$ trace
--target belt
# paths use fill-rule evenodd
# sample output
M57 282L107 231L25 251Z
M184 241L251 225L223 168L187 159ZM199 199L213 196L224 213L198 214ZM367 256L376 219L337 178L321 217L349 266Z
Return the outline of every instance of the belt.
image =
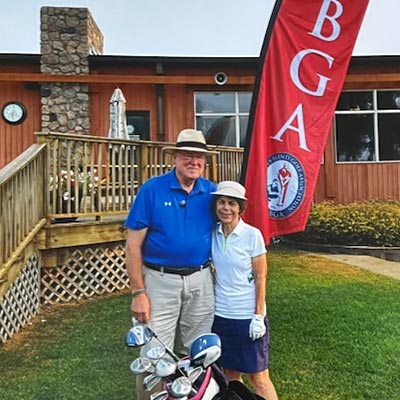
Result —
M210 267L212 261L208 261L202 265L195 267L176 268L166 267L161 265L145 262L144 263L145 266L150 269L164 273L175 274L183 276L190 275L203 269Z

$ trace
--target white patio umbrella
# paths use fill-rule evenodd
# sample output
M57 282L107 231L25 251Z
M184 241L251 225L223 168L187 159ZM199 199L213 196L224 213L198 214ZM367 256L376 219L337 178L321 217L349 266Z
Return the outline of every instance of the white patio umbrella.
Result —
M109 130L108 137L114 139L123 139L128 140L130 139L128 133L127 127L126 112L126 100L123 94L121 89L117 87L114 91L110 100L110 126Z

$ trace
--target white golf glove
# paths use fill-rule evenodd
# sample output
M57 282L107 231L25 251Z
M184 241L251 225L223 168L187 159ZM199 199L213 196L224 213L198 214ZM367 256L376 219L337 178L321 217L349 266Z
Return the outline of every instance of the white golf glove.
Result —
M250 338L254 341L260 338L265 335L266 331L266 327L264 321L264 316L259 314L255 314L249 326L249 334Z

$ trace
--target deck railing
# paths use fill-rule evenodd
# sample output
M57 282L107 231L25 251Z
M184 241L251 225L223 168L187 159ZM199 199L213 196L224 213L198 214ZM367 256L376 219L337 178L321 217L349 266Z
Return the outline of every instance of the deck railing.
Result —
M45 185L45 175L42 173L45 169L45 144L34 144L22 154L4 168L0 170L0 283L8 271L10 266L18 259L25 248L45 223L46 207L44 191Z
M168 144L163 142L115 140L96 136L77 135L53 133L38 133L39 141L47 144L47 169L46 177L48 218L55 221L67 221L74 218L94 218L101 220L108 216L127 213L141 184L149 178L163 173L171 169L173 164L173 158L161 150ZM215 181L229 179L238 180L240 172L243 150L236 148L213 146L220 154L208 158L205 176Z
M102 218L107 215L126 213L136 192L137 187L140 183L140 152L138 146L132 142L115 140L93 136L58 134L51 133L47 134L39 133L39 142L46 143L47 161L46 182L46 195L49 219L66 221L71 218L84 217L93 217Z

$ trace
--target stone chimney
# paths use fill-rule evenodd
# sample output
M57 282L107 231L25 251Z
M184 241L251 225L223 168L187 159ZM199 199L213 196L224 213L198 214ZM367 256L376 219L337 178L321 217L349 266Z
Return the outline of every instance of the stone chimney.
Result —
M41 70L42 74L61 75L89 75L89 55L98 55L103 53L103 36L89 10L84 8L46 7L41 7ZM89 85L80 83L61 83L44 83L41 88L42 120L42 131L47 132L51 131L65 133L90 134L90 108Z

